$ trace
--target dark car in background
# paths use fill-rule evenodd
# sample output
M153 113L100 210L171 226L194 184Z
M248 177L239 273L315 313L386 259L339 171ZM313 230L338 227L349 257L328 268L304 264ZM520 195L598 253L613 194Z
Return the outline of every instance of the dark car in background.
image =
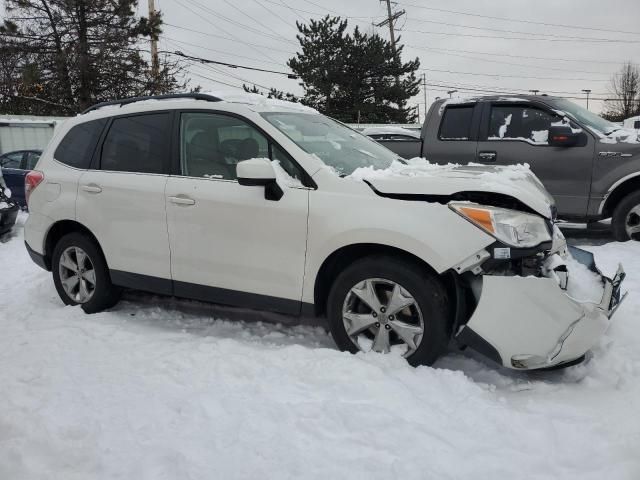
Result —
M10 152L0 155L0 168L2 168L4 180L6 185L12 192L12 199L22 208L26 208L25 187L25 177L28 172L33 170L42 153L42 150L33 149L29 150L22 150Z
M11 197L10 189L7 189L3 176L1 167L0 170L0 236L11 230L16 220L19 207L15 201Z

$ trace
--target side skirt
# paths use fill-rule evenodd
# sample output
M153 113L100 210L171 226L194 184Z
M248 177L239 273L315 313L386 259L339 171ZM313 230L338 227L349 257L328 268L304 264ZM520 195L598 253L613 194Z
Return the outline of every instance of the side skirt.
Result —
M113 284L122 287L154 293L202 301L224 305L260 310L290 315L299 316L303 312L305 316L313 311L313 306L300 301L227 289L177 281L116 270L110 270L110 274Z

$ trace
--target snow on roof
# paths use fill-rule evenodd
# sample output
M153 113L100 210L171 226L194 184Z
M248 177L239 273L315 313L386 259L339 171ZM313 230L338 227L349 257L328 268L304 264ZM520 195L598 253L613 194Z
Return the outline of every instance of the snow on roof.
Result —
M243 104L250 106L257 111L291 111L305 113L320 113L316 110L300 103L290 101L270 98L266 96L258 94L245 92L227 91L213 91L201 92L220 98L223 102Z
M381 135L386 134L405 135L420 139L420 131L416 130L411 130L406 128L394 126L378 126L376 127L369 127L362 129L361 133L365 135Z
M464 97L450 98L443 101L439 108L439 115L443 114L445 108L450 105L470 103L475 103L478 99L477 95L473 97Z

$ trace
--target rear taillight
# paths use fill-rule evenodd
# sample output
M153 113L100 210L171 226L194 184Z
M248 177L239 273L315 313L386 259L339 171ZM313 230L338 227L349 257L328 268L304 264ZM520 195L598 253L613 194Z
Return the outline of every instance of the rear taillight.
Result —
M27 173L25 177L25 198L28 205L30 195L35 189L44 179L44 173L40 171L34 170Z

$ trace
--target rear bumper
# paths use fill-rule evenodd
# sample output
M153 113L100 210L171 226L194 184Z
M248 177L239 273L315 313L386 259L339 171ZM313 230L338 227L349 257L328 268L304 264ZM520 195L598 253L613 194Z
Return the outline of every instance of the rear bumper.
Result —
M596 343L608 327L612 316L624 298L621 292L621 285L625 275L621 265L613 279L602 275L596 267L591 253L570 247L573 257L600 277L602 290L599 302L585 302L574 299L560 286L557 278L550 277L485 275L477 278L481 285L477 307L467 324L460 329L457 335L458 340L481 352L506 367L524 370L546 368L568 363L580 358ZM571 282L571 271L568 271L568 282Z
M11 206L0 210L0 234L4 234L11 230L16 221L17 216L19 209L18 205L13 205Z
M48 271L50 270L49 266L48 266L46 261L44 255L40 254L31 248L25 240L25 247L27 251L33 262L42 268Z

